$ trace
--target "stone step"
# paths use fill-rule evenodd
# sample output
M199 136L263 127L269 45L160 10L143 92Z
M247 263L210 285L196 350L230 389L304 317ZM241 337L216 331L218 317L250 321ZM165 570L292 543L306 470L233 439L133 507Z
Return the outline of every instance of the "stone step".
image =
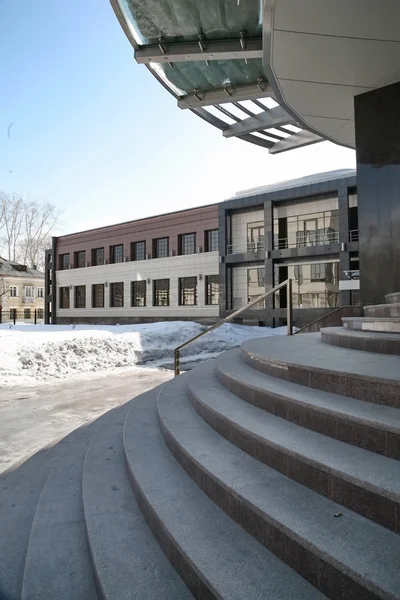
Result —
M166 443L176 458L206 494L230 516L257 539L329 597L335 600L385 598L400 598L400 537L382 526L351 511L285 476L250 456L225 439L204 422L188 402L186 382L192 381L192 374L181 376L163 388L159 401L159 416ZM164 485L160 480L160 495ZM233 405L230 413L237 414ZM207 385L203 376L203 384Z
M219 433L246 452L271 467L335 501L399 533L400 526L397 522L397 513L400 509L400 462L384 457L306 429L262 410L243 401L222 386L215 376L213 363L203 366L191 374L188 380L189 391L196 410Z
M231 519L213 502L198 487L179 465L164 443L160 430L155 399L141 397L136 400L126 420L124 430L124 445L127 463L135 495L148 523L168 558L198 600L263 600L268 597L277 600L308 600L324 598L322 594L276 557ZM183 416L178 425L182 431L190 432L192 426ZM168 396L175 393L175 385L167 384L163 389ZM185 383L185 374L175 381ZM208 453L206 437L203 450Z
M324 328L320 330L322 341L326 344L348 349L390 355L400 355L400 334L394 333L384 333L372 331L356 331L342 327L334 327L330 328Z
M400 382L400 365L398 356L381 355L331 346L323 343L319 333L312 333L289 336L276 336L247 341L242 344L242 358L252 367L265 373L291 382L365 401L400 408L399 386Z
M400 459L400 409L369 403L296 384L260 372L247 365L241 358L240 349L234 349L220 355L216 360L216 376L225 387L240 398L268 412L309 429L348 443L398 460Z
M389 318L392 317L397 318L395 317L400 317L400 302L395 304L388 304L374 305L364 306L364 315L367 317L380 317L384 318L385 317Z
M397 292L386 295L385 296L385 302L389 304L400 303L400 292Z
M127 473L123 448L123 427L126 415L130 408L130 403L114 411L113 418L92 440L86 456L82 483L84 511L90 554L99 597L105 600L128 600L135 598L142 600L152 600L160 598L164 600L188 600L193 598L188 589L169 562L151 532L134 498ZM142 396L144 402L151 401L158 393L156 389Z
M359 331L366 331L390 333L400 333L400 317L373 317L348 317L342 318L342 326L347 329Z

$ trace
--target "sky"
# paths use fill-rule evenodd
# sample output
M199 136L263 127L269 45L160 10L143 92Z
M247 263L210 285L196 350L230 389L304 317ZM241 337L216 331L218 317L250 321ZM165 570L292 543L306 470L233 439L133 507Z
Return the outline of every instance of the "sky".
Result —
M268 150L237 139L224 139L221 132L192 113L178 108L174 97L167 92L145 67L135 62L133 49L123 32L108 0L0 0L0 191L20 194L35 201L47 200L61 209L62 213L57 235L225 200L240 190L323 171L355 167L355 152L327 142L275 156L269 155Z

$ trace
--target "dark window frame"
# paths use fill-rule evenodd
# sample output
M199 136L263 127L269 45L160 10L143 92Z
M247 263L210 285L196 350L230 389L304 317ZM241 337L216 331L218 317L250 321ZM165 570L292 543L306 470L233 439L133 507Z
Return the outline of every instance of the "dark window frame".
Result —
M198 295L197 291L198 283L196 276L191 276L189 277L185 277L179 278L178 282L179 292L179 306L197 306ZM193 301L190 300L193 293Z
M82 250L74 252L74 268L82 268L86 267L86 252L85 250Z
M24 308L24 319L31 319L31 309L29 308Z
M217 227L216 229L206 230L205 233L205 252L208 252L219 251L219 230ZM216 240L215 239L216 236Z
M169 257L169 238L170 237L166 236L165 237L153 239L153 258L165 258ZM163 252L159 252L161 247L163 247Z
M105 304L105 285L101 283L97 284L92 284L92 308L104 308ZM98 300L100 299L102 300L99 304ZM100 294L98 293L101 292Z
M69 309L70 307L70 291L69 286L61 286L59 289L59 305L60 309Z
M170 306L170 279L165 278L161 279L153 280L153 306L162 307L166 306ZM165 292L166 294L166 303L161 302ZM167 285L163 288L162 285L167 281Z
M196 233L194 232L189 233L179 234L178 239L178 255L185 255L196 254Z
M92 266L97 266L104 265L105 263L105 254L104 252L105 248L103 247L98 247L100 248L96 248L92 249ZM101 251L102 258L100 259L99 260L98 253Z
M74 287L74 307L77 308L86 308L86 285L79 285ZM83 294L80 298L80 294L83 290Z
M109 305L113 308L124 308L124 282L113 282L109 284L110 288ZM121 286L117 293L118 287L116 286Z
M131 307L146 307L147 293L147 285L146 280L141 280L137 281L131 281ZM143 288L143 291L142 291L138 288Z
M110 255L109 253L110 260L110 264L119 264L124 262L124 245L122 244L117 244L115 245L111 245L110 248Z
M136 261L145 260L146 258L146 241L144 240L139 240L141 241L136 241L131 243L131 261ZM140 256L138 258L138 247L141 247L143 250L143 252L140 252Z
M59 270L68 270L70 267L70 253L64 253L59 255Z
M215 306L219 305L219 275L218 274L214 275L205 275L205 304L208 306ZM217 285L217 291L213 291L212 285ZM217 295L217 302L213 302L212 299Z

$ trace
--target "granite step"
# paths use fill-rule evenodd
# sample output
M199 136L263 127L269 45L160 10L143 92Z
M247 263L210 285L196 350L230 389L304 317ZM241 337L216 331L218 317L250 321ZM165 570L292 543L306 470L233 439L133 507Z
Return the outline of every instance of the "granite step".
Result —
M126 416L130 409L131 402L115 411L112 420L96 434L91 443L86 456L82 484L84 512L91 560L99 597L105 600L128 600L135 598L142 600L189 600L193 597L162 551L156 540L153 536L133 495L127 472L123 447L123 427ZM150 401L158 394L156 389L141 396L144 402Z
M374 305L365 306L363 307L365 317L370 317L393 318L400 317L400 303L396 303L392 304L388 304Z
M400 525L397 521L397 516L400 512L400 462L345 443L304 428L273 415L242 400L223 387L215 375L213 363L201 367L191 374L188 380L188 388L195 409L217 432L249 454L273 468L350 509L367 517L396 532L400 532Z
M356 331L342 327L333 327L329 328L324 328L320 330L322 341L326 344L348 349L387 355L400 355L400 334L396 333L384 333L373 331Z
M289 382L260 372L247 365L241 358L240 349L235 349L219 355L215 363L215 373L222 385L240 398L268 412L309 429L348 443L395 459L400 460L400 409L370 403Z
M134 493L150 527L168 558L197 600L264 600L269 597L278 600L310 600L324 598L322 594L276 557L231 519L213 502L207 497L184 471L167 448L161 434L157 412L156 398L140 397L135 402L126 420L124 430L124 448ZM162 388L167 395L174 394L175 387L169 383ZM178 425L185 431L186 425L185 420ZM185 374L175 381L185 380ZM187 426L191 429L190 420Z
M344 328L359 331L367 331L387 333L400 333L400 317L373 317L346 317L342 318L342 324Z
M385 302L389 304L400 303L400 292L395 292L384 296L386 297L385 298Z
M229 442L208 425L189 403L187 386L194 372L184 375L165 386L159 398L159 418L166 443L176 458L206 494L232 518L279 557L330 598L337 600L353 599L368 600L379 598L400 598L400 536L296 482L245 453L234 444ZM159 481L161 495L164 481Z
M400 360L398 356L383 355L337 347L322 343L320 333L312 333L290 336L276 336L247 341L242 344L241 349L243 360L257 370L281 379L329 392L370 402L400 408L399 386L400 382Z

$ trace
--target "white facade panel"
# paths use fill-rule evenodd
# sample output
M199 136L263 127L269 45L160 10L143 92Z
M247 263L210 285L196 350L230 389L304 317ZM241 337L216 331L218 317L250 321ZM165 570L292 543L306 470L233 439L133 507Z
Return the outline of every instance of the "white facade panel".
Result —
M247 252L247 246L250 241L248 238L248 225L258 223L262 226L264 226L264 210L262 209L251 211L239 212L232 215L232 245L233 251L232 253Z

